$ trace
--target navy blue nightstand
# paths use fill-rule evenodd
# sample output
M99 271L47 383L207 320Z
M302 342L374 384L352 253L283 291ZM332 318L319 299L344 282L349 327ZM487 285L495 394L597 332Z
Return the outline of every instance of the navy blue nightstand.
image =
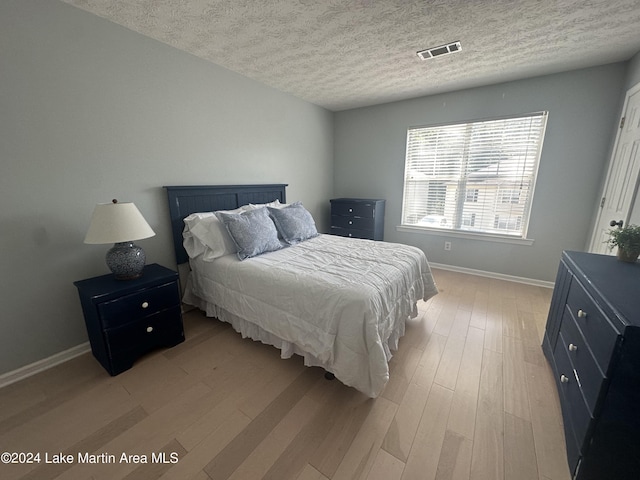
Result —
M134 280L116 280L112 274L105 275L75 282L80 298L93 355L111 375L116 375L132 367L133 363L142 355L156 348L174 346L184 341L184 333L177 273L157 264L146 265L142 277Z

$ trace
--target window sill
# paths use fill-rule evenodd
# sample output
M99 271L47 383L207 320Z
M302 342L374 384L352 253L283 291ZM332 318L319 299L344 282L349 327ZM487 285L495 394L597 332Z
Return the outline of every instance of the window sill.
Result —
M396 227L397 231L401 232L432 235L483 241L498 243L505 243L523 245L531 245L535 242L533 239L521 238L491 234L486 234L474 232L469 232L457 230L445 230L414 226L402 225Z

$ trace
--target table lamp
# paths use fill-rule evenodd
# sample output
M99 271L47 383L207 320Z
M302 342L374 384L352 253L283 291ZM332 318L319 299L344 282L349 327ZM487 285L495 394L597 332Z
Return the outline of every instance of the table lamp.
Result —
M143 249L133 243L133 241L151 237L156 235L135 205L130 202L119 203L115 198L111 203L99 204L95 207L84 243L91 244L115 244L106 254L106 263L117 280L128 280L137 278L141 276L145 265L146 258Z

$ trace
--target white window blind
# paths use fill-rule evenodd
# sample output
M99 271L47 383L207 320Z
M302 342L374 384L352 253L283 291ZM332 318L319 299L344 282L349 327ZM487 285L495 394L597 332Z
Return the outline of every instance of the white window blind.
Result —
M475 232L525 238L547 118L547 111L523 116L408 129L405 171L402 221L403 225Z

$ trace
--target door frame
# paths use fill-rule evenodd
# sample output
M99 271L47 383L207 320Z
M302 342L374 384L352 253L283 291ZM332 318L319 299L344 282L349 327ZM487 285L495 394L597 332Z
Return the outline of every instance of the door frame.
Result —
M603 209L602 199L608 190L612 172L615 165L614 161L618 152L619 142L624 129L619 127L622 119L626 117L630 97L640 91L640 82L627 90L622 110L618 122L618 127L616 130L616 138L609 158L606 179L600 191L600 202L591 234L588 251L592 252L596 251L596 245L600 243L599 227L601 220ZM624 216L624 225L628 224L631 214L632 209L636 202L640 180L640 173L634 182L634 191L630 203Z

